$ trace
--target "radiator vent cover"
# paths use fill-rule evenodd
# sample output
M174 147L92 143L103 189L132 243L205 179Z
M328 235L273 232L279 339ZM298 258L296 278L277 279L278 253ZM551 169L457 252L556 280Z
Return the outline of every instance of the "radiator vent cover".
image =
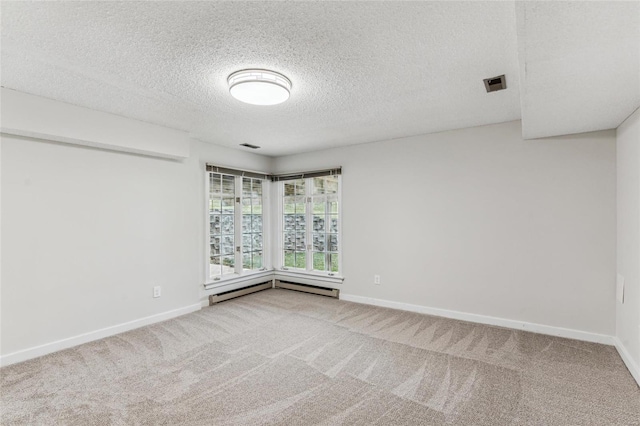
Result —
M264 283L250 286L234 290L228 291L213 295L209 295L209 307L217 303L234 298L260 291L272 288L272 280Z
M277 288L292 290L309 293L331 297L335 298L339 298L339 290L337 289L328 288L310 285L278 280L276 278L274 287Z

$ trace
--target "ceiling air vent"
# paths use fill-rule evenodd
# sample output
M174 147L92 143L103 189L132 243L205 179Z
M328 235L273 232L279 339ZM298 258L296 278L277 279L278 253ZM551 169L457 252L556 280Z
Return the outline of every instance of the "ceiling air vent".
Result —
M246 143L241 144L239 145L241 146L253 149L258 149L261 147L259 146L258 146Z
M484 79L484 83L487 93L493 92L501 90L506 89L506 82L505 75L500 75L500 76Z

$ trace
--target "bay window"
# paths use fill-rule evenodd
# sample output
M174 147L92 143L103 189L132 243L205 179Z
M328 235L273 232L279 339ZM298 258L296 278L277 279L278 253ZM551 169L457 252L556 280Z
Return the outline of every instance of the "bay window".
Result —
M337 169L292 175L269 175L208 165L206 169L206 184L207 200L206 215L207 225L205 289L236 287L271 277L288 280L297 278L301 281L312 279L324 285L333 285L341 283L341 169ZM269 203L270 194L278 198L273 204ZM269 219L270 205L274 215L273 220Z

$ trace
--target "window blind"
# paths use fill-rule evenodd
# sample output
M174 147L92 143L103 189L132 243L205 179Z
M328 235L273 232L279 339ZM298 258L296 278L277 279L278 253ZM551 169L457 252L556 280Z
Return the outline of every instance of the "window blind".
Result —
M230 168L208 164L206 166L206 170L210 172L225 174L230 175L277 181L294 180L308 178L341 175L342 173L342 168L340 167L322 170L311 171L291 173L276 175L271 175L263 173Z
M336 168L305 172L301 172L288 174L274 175L271 176L271 180L274 181L295 180L300 179L318 177L341 175L341 167Z
M246 177L269 180L272 176L268 174L257 172L228 168L214 165L210 164L206 164L206 170L209 172L219 173L224 174L237 176Z

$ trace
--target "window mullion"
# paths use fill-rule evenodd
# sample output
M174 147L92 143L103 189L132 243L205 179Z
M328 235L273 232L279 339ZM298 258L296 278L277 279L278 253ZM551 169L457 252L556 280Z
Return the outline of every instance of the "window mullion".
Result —
M324 250L325 265L324 272L331 273L331 257L329 248L329 244L331 220L331 216L329 198L326 193L323 198L324 210L325 208L324 217L325 222L324 231Z
M312 187L313 183L312 178L307 178L305 186L306 198L305 197L306 205L306 271L313 271L313 246L312 241L313 225L313 206Z
M338 176L337 179L338 183L337 198L338 205L337 214L337 222L338 230L337 234L338 242L338 269L337 273L342 275L343 271L343 258L342 221L343 216L342 213L342 176Z
M205 282L208 282L211 278L211 223L210 206L211 202L210 197L210 187L211 173L205 171L205 195L206 199L205 210L205 221L206 237L205 242L206 246L205 251L206 255L205 264Z
M242 258L242 184L242 177L236 176L234 180L235 196L234 202L235 207L234 212L234 255L235 263L234 270L236 274L242 274L243 269Z

